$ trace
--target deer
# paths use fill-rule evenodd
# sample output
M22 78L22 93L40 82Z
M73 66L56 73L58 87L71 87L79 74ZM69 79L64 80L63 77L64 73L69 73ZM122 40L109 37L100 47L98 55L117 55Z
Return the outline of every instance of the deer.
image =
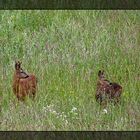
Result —
M118 104L120 102L120 98L122 93L122 86L115 82L110 82L110 81L106 79L104 70L99 70L98 75L97 87L95 97L96 101L100 103L100 105L105 105L107 104L107 100L108 101L114 102L114 104Z
M13 86L12 84L13 91L16 96L18 100L23 101L25 100L26 96L33 97L33 99L35 98L37 86L37 79L35 75L33 74L27 74L21 67L22 62L18 61L15 61L15 69L13 79Z

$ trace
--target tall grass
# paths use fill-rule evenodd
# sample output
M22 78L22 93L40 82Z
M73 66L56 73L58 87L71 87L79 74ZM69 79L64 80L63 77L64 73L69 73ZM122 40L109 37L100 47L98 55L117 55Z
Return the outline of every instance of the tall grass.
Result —
M42 11L0 11L0 73L1 77L0 88L0 108L1 106L0 121L1 126L0 130L139 130L140 128L140 64L140 15L139 11L55 11ZM23 68L29 72L36 74L38 81L38 88L36 100L27 99L26 103L19 103L13 93L12 88L12 80L14 69L14 61L18 59L22 60ZM104 69L109 80L119 82L123 87L123 92L120 106L109 105L107 109L108 113L104 113L103 110L95 100L96 83L97 79L97 74L99 69Z

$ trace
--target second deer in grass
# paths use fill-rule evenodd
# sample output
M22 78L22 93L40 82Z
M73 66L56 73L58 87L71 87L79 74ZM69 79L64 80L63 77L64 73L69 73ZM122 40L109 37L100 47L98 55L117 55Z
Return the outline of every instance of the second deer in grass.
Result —
M102 72L101 69L98 73L98 77L99 79L97 83L97 88L95 97L97 102L98 101L101 104L106 104L108 100L109 101L113 101L115 104L119 102L121 94L122 94L122 86L121 86L118 84L114 82L111 82L105 79L105 75L103 70Z
M34 99L36 92L37 84L37 80L35 76L36 75L30 74L25 73L21 67L21 63L20 61L16 61L15 64L15 70L13 78L13 91L16 96L18 99L19 100L25 100L25 97L28 95L33 97Z

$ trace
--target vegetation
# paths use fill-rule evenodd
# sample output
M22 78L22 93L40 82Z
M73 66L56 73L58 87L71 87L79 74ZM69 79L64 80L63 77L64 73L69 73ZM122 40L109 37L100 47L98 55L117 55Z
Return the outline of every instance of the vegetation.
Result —
M0 88L0 105L1 109L0 116L0 130L140 130L140 52L140 12L138 11L82 11L43 11L45 10L37 11L4 11L0 10L0 73L1 77ZM38 79L38 88L36 100L27 99L25 103L21 102L18 102L12 90L12 81L14 70L14 66L15 60L21 60L23 68L26 72L34 73ZM95 95L97 79L98 78L97 74L100 69L104 69L108 80L114 81L122 85L123 91L120 106L115 106L111 104L106 108L107 112L105 112L95 100Z

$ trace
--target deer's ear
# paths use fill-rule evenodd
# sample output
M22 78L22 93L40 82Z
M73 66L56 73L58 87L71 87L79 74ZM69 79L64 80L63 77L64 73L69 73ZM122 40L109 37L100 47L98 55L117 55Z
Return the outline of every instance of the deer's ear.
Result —
M100 69L98 73L101 73L101 71Z
M100 76L102 72L103 71L99 70L98 74L99 78Z
M15 69L17 69L17 65L18 65L16 60L15 63Z
M104 70L99 70L98 75L99 77L104 76L105 76L105 74Z
M19 64L23 63L19 60L16 60L15 63Z

